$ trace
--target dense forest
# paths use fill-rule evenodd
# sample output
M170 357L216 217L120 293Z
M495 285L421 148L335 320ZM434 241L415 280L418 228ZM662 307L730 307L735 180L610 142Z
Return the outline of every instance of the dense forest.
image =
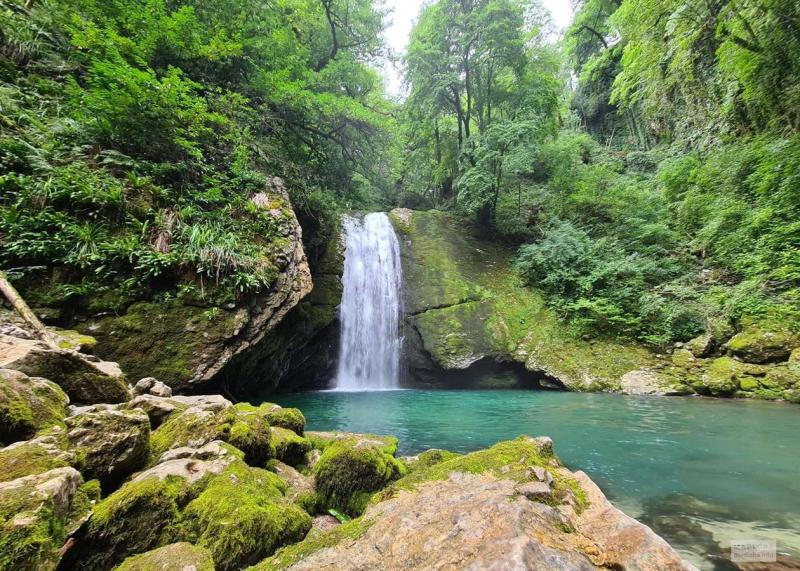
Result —
M275 217L254 208L249 199L277 175L285 181L311 257L335 231L342 211L397 207L452 209L487 236L519 248L516 266L523 281L545 293L549 304L581 334L634 340L658 346L709 331L725 331L751 319L797 328L800 316L800 7L793 0L668 0L585 0L576 3L572 26L559 38L544 7L532 0L440 0L424 5L402 59L407 95L399 101L385 95L379 65L392 55L381 35L391 17L385 7L369 0L227 0L172 2L165 0L2 0L0 38L0 264L35 304L60 310L117 311L136 298L180 298L214 308L270 286L277 272Z

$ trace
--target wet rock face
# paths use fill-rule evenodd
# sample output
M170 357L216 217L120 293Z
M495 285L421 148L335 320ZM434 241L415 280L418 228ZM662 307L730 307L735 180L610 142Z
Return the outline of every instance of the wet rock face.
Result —
M90 320L79 325L81 331L97 338L94 353L118 362L132 378L154 376L176 391L199 387L208 383L223 372L234 359L256 347L312 289L312 280L302 241L302 230L292 209L288 195L280 179L273 178L263 193L257 194L251 202L255 208L264 210L276 220L278 237L273 242L278 249L274 255L274 262L280 273L269 290L243 300L234 307L219 308L217 316L209 317L207 308L184 304L177 301L160 303L141 302L131 305L123 316L107 316Z

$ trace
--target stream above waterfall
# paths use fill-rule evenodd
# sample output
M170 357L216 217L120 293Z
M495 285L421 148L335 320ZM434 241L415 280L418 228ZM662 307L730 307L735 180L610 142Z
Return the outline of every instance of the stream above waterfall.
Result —
M761 402L672 397L652 398L599 394L534 391L405 391L371 392L313 392L273 396L280 405L298 407L306 414L309 430L337 430L394 435L400 439L399 454L410 455L432 447L461 452L473 451L522 434L552 436L558 456L572 469L585 471L620 509L646 523L702 569L733 569L721 558L728 550L730 539L776 539L780 551L800 557L800 468L797 440L800 429L800 414L796 406Z

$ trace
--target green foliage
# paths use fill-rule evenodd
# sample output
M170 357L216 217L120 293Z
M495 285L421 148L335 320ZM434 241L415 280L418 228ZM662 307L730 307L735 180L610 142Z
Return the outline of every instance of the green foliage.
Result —
M284 227L291 208L278 193L269 193L269 209L257 208L249 199L268 188L269 176L281 176L289 189L311 249L322 243L335 229L341 205L376 203L375 195L383 192L390 161L379 152L389 140L391 105L384 99L380 79L369 63L384 51L379 33L384 26L385 10L367 0L295 3L246 0L176 3L145 0L41 0L24 9L22 0L2 0L3 33L0 37L0 154L0 266L20 268L14 276L24 291L47 275L55 277L40 300L56 306L79 306L96 291L120 291L113 307L92 308L113 311L137 298L191 293L191 301L219 305L270 287L278 274Z

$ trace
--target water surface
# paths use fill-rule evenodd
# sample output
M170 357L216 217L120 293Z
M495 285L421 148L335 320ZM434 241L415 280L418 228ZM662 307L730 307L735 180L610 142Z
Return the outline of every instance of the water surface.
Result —
M696 564L706 569L730 569L722 557L727 553L731 539L777 539L779 550L800 558L800 407L795 405L693 398L652 398L615 395L528 391L410 391L350 393L334 392L300 393L275 397L281 405L299 407L307 417L309 430L339 430L396 435L400 440L399 455L409 455L433 447L460 452L473 451L522 434L552 436L556 452L569 468L585 470L623 511L646 522Z

